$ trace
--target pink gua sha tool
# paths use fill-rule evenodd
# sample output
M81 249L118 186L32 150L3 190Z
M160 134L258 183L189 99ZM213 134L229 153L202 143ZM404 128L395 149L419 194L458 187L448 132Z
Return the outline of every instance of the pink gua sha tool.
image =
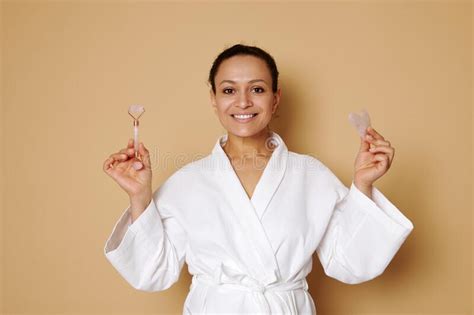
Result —
M359 135L362 139L365 139L365 135L367 134L367 128L372 125L371 124L370 118L368 112L364 109L362 109L362 111L358 113L352 112L349 115L349 120L351 124L355 127ZM371 143L369 143L369 148L373 148L375 146Z
M359 113L353 112L350 113L348 118L349 118L350 123L355 127L358 133L361 138L365 138L367 128L372 125L371 124L370 119L368 112L364 109Z
M139 118L145 111L144 107L140 105L131 105L129 108L128 112L133 119L134 119L133 123L134 129L134 142L135 158L139 159L138 158L138 144L139 146L138 136Z

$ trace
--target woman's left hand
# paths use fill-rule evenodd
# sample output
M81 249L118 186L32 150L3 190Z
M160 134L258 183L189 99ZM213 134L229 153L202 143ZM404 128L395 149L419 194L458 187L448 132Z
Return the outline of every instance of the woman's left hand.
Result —
M356 184L360 187L371 187L374 182L383 175L385 174L390 167L394 156L394 149L386 139L371 127L368 127L365 139L361 137L361 142L360 149L355 161L354 182ZM370 148L370 144L372 144L373 148Z

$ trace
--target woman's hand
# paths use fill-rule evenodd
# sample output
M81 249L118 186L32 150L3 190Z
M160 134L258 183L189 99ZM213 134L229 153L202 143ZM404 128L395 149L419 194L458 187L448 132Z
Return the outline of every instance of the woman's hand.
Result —
M360 149L355 161L354 184L360 188L370 188L374 182L383 175L385 174L390 167L393 160L395 150L391 146L389 141L388 141L371 127L368 127L365 139L361 137L361 142ZM370 148L370 144L373 144L372 148Z
M104 172L114 179L118 183L120 187L126 191L130 198L132 204L138 208L147 206L151 200L152 196L152 173L149 152L141 142L140 143L138 148L139 158L135 158L134 142L133 139L129 139L127 147L116 153L111 154L109 158L104 162L103 167Z

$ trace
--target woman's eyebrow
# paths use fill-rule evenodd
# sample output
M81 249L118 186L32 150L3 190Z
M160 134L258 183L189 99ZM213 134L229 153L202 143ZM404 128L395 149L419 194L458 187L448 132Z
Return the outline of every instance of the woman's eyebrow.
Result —
M256 79L248 81L248 83L261 82L259 81L266 83L266 81L262 79ZM230 80L224 80L218 85L223 85L221 84L228 82L226 83L231 83L233 84L237 82Z

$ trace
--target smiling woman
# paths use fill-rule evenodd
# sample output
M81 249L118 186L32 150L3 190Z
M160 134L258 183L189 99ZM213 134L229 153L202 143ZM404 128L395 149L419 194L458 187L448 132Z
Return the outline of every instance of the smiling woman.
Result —
M213 63L209 76L211 105L227 134L219 136L210 154L200 160L191 162L172 175L151 195L151 171L148 151L142 144L139 148L145 168L136 171L131 167L133 143L120 152L129 154L128 158L113 154L104 165L104 170L126 190L130 197L130 206L122 213L104 247L104 255L128 283L140 291L162 291L173 285L179 278L185 261L192 276L192 286L184 304L183 314L316 314L316 308L308 289L306 277L312 269L312 256L316 252L327 275L344 283L353 284L369 281L382 273L413 229L413 223L371 183L386 172L393 157L393 147L373 128L366 129L372 138L362 138L356 161L354 179L348 189L329 168L312 156L289 151L281 136L269 128L269 123L279 104L281 95L276 64L272 57L260 48L237 44L223 51ZM369 152L369 142L376 148L378 154Z
M278 72L272 57L257 48L248 48L238 44L229 50L227 59L218 58L214 64L209 78L211 86L210 95L215 112L224 128L229 131L229 152L240 154L259 147L269 135L268 125L279 104L281 94L281 90L278 86ZM238 147L233 145L238 143ZM231 51L235 54L230 55Z

